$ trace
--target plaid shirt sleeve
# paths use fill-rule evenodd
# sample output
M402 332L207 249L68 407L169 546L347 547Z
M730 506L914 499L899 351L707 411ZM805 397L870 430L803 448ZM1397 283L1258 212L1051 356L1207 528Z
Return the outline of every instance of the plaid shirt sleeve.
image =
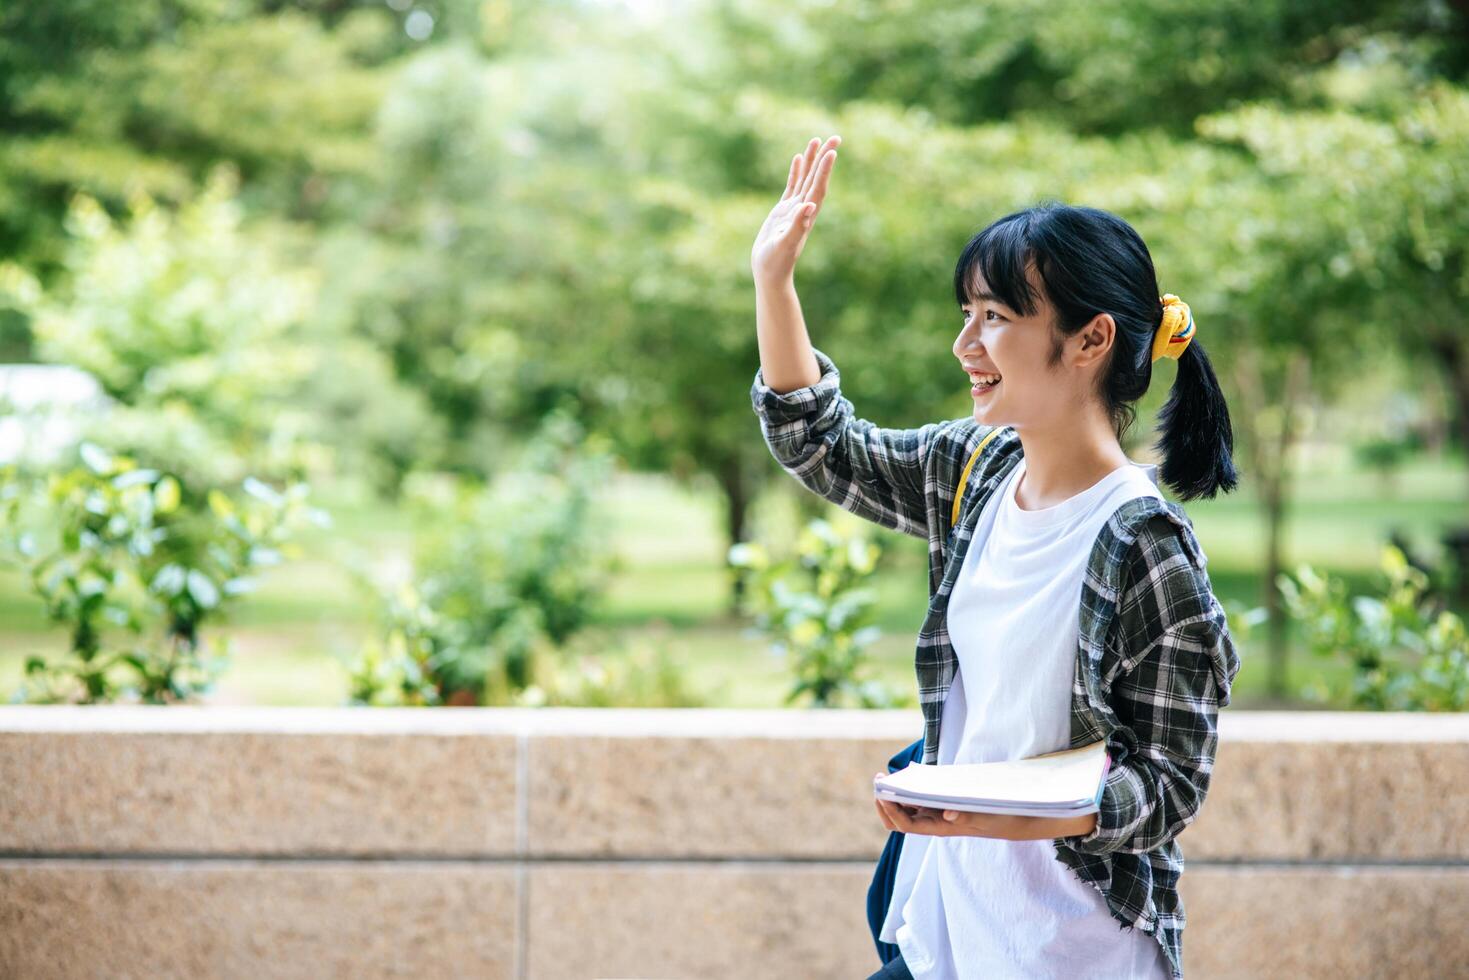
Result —
M1225 612L1213 594L1201 557L1165 517L1150 519L1127 555L1116 621L1119 643L1115 661L1104 663L1104 678L1110 675L1108 700L1121 726L1107 742L1113 765L1105 779L1096 826L1089 834L1063 838L1075 850L1095 854L1115 852L1139 854L1167 844L1195 819L1207 793L1216 753L1218 708L1229 703L1229 690L1240 663L1227 628Z
M927 511L924 491L926 462L937 441L952 421L931 423L915 429L886 429L856 416L851 402L840 393L840 373L827 355L813 348L822 373L816 384L780 394L765 384L761 370L757 370L750 395L767 444L778 463L811 491L853 513L882 526L921 538L927 538Z

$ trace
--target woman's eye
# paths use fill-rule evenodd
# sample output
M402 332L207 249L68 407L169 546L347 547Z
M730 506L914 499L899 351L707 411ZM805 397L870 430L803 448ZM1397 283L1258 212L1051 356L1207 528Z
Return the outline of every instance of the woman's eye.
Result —
M1002 318L996 311L992 310L987 310L986 313L987 317L990 314L994 314L995 318L1000 319Z

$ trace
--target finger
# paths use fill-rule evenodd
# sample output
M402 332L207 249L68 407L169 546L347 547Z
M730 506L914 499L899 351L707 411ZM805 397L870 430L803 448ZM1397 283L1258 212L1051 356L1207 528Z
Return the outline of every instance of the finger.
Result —
M797 154L793 156L788 174L788 181L780 200L784 201L791 197L799 178L799 164L801 160L801 155Z
M798 196L805 197L813 183L818 169L828 150L835 147L839 141L840 137L833 137L821 145L820 151L813 154L808 152L809 164L797 191Z
M810 227L813 219L814 205L808 204L800 204L792 214L790 223L785 232L785 237L795 239L804 234Z
M953 824L943 819L941 811L930 807L914 807L911 819L911 823L919 833L940 836L951 834L955 832L955 828Z
M941 823L948 827L955 833L970 833L974 828L973 814L965 811L946 810L937 816Z
M880 818L885 828L891 831L896 829L896 828L886 814L881 800L874 798L875 805Z
M821 163L825 147L823 146L821 151L813 155L807 162L797 187L795 196L804 198L809 190L814 176Z
M816 204L816 211L819 211L821 204L824 200L829 186L830 176L837 158L837 154L834 149L823 158L815 176L815 180L807 194L806 199Z
M812 168L820 142L818 138L813 137L800 156L795 188L793 192L793 196L800 194L806 178Z
M905 833L925 833L915 821L909 808L900 804L888 804L890 808L889 812L897 829Z
M884 814L884 818L892 830L905 831L904 821L901 811L901 807L888 801L878 799L878 803Z

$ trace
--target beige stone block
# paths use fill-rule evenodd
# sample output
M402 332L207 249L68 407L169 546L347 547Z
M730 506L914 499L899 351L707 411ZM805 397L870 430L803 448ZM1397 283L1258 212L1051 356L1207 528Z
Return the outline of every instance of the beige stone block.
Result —
M86 861L64 859L28 862L0 861L0 976L44 980L101 976L113 980L175 978L318 978L437 977L516 978L517 925L516 871L508 866L443 863L362 863Z
M0 850L8 852L269 855L457 855L514 853L516 837L516 738L512 735L453 735L224 731L210 732L0 731Z
M1238 867L1190 867L1181 878L1180 890L1185 904L1184 959L1186 976L1203 980L1256 980L1260 978L1321 978L1327 980L1469 977L1469 868L1339 866L1291 868L1247 865Z
M669 863L537 863L530 871L527 919L528 976L537 980L591 980L595 978L803 978L807 980L864 978L881 965L865 917L866 891L872 871L871 864L818 864L735 862Z
M741 978L746 977L863 978L879 964L865 917L866 892L872 869L869 863L693 862L669 863L537 863L530 872L528 913L528 976L548 980L600 978ZM1188 868L1181 881L1188 922L1184 932L1185 972L1190 978L1394 978L1469 976L1469 868L1204 866Z
M1220 741L1212 785L1198 817L1179 840L1189 858L1265 860L1275 859L1352 861L1381 860L1451 861L1469 859L1469 741L1365 741L1360 743L1287 741Z
M421 977L589 978L864 977L878 966L864 914L870 862L534 862L527 866L447 862L139 861L35 859L0 861L0 977ZM1400 978L1469 976L1469 867L1193 865L1183 875L1185 973L1192 978ZM517 898L516 874L525 875Z
M827 738L554 736L531 737L528 747L528 842L531 856L765 857L875 859L888 837L873 803L872 777L901 746L889 739Z

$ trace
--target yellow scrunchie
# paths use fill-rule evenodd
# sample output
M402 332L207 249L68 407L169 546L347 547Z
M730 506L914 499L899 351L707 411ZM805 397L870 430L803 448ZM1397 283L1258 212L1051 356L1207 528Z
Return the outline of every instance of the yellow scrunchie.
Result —
M1164 311L1162 321L1155 335L1152 348L1152 362L1165 357L1177 360L1188 346L1196 331L1195 324L1189 306L1175 294L1165 294L1161 299Z

